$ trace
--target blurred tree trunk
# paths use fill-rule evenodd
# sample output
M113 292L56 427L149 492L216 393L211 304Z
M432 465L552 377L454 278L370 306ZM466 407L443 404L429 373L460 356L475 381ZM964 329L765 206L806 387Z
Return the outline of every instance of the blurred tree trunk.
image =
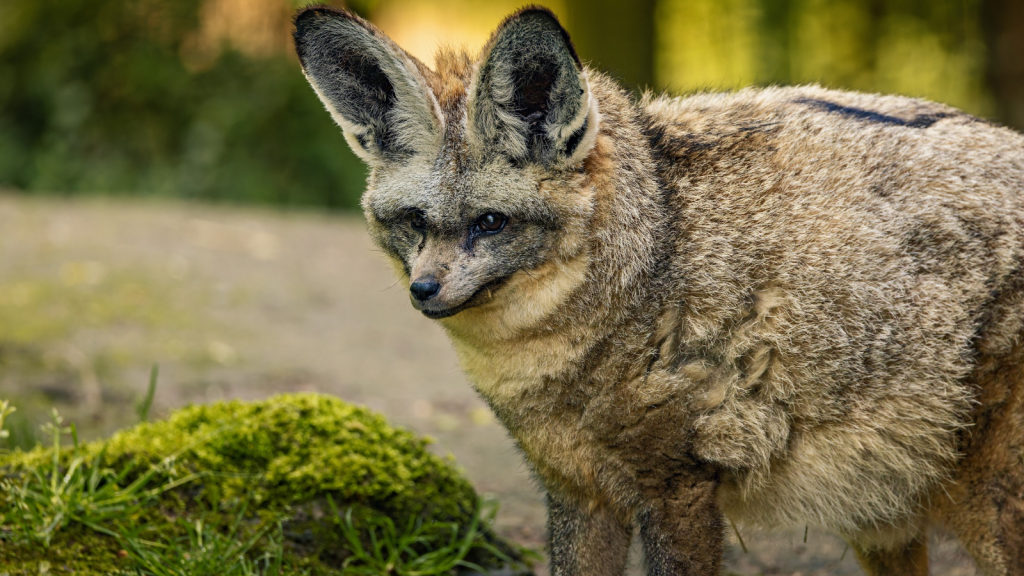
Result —
M654 58L655 44L654 13L656 0L568 0L566 5L570 35L581 59L606 72L631 89L642 89L654 86Z
M983 0L983 20L988 51L987 72L989 86L996 105L996 111L998 120L1019 130L1024 130L1024 0Z

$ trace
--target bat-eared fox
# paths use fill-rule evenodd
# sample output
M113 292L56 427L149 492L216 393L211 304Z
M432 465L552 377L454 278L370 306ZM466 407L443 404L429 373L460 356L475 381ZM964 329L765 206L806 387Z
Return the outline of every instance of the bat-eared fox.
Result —
M352 148L371 168L362 202L371 235L407 284L413 307L444 326L473 385L510 432L547 494L552 575L622 575L633 530L637 529L650 575L714 575L722 569L725 526L816 525L845 537L869 575L926 575L929 527L954 534L986 575L1024 575L1024 136L944 105L904 97L871 95L804 86L635 99L606 75L583 64L554 14L529 7L506 18L477 57L445 48L431 70L372 25L347 11L318 6L301 10L295 20L295 42L304 72Z

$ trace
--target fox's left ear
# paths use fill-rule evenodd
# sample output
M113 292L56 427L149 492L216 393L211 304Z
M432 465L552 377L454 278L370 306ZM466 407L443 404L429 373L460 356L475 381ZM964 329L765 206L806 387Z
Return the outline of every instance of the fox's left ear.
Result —
M580 163L594 146L599 120L596 100L591 96L587 76L566 32L552 12L542 8L527 8L507 18L485 46L470 88L468 107L470 137L488 151L506 155L516 162L535 162L551 167L567 167Z

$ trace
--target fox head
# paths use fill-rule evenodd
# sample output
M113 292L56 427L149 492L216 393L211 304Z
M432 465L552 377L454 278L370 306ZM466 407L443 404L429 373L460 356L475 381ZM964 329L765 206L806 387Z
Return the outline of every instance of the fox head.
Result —
M326 7L311 7L300 11L295 20L295 44L305 75L353 149L372 169L362 203L374 242L389 256L408 286L413 306L431 318L447 318L469 311L517 309L521 320L543 314L547 303L564 298L581 277L587 248L583 233L593 215L593 187L588 187L585 162L594 148L601 119L587 76L563 27L550 11L528 7L503 21L475 62L462 53L441 52L435 72L401 49L373 25L348 12Z

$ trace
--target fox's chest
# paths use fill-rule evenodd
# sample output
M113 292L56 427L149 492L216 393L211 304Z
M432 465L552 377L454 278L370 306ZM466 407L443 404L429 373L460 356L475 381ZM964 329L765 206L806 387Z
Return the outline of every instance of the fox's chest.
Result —
M568 371L588 350L578 342L557 334L551 334L541 337L503 341L486 341L453 337L453 343L462 368L478 392L494 407L499 405L511 408L520 405L523 397L533 396L546 387L546 382Z
M584 502L605 504L614 499L608 492L611 476L622 476L623 469L614 465L619 460L614 453L596 441L591 432L581 427L575 418L564 417L558 418L521 418L516 422L506 423L534 472L548 490ZM500 419L506 420L505 410L497 410Z
M667 479L697 465L688 453L690 441L687 398L659 374L648 374L644 377L594 386L607 392L583 400L566 392L566 388L583 387L587 384L546 381L517 384L517 393L506 392L493 396L482 393L515 440L535 473L548 490L590 505L608 505L623 511L634 509L643 501L646 485L663 497Z

